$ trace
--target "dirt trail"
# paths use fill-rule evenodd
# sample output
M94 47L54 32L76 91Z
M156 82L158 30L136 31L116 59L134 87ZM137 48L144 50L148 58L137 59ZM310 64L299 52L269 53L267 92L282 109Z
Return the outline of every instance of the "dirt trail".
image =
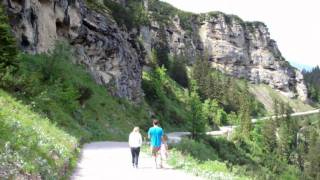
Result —
M143 180L168 180L173 179L180 180L178 179L189 180L198 180L202 178L193 176L182 171L173 169L168 167L162 169L158 169L154 168L154 163L150 155L145 154L141 152L139 160L139 168L137 169L132 167L131 162L131 156L129 148L127 142L111 142L107 141L105 142L95 142L88 144L84 146L81 152L81 157L76 169L74 173L71 178L71 180L125 180L129 179L136 180L136 179Z

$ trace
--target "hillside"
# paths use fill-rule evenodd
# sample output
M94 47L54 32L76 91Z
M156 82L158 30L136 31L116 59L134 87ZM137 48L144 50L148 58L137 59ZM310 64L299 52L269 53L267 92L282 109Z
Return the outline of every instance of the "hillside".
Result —
M285 95L280 91L278 91L266 85L261 84L259 85L251 84L249 87L250 92L254 95L256 99L262 103L268 112L272 114L274 110L274 99L280 100L286 103L288 103L294 112L301 112L311 110L315 108L308 104L297 99L292 99Z
M30 2L28 4L17 1L4 2L12 26L19 45L24 51L34 53L44 52L54 47L56 39L66 39L76 49L77 61L85 66L97 83L105 85L110 91L114 95L138 102L143 95L141 84L142 69L150 64L152 53L158 53L161 58L160 64L168 68L168 55L172 56L176 55L185 56L188 64L193 64L199 56L204 56L210 61L212 66L226 73L239 78L244 78L253 83L263 83L287 93L291 97L296 96L302 100L306 100L306 90L301 73L290 65L282 56L275 41L271 39L266 25L260 22L246 22L234 15L229 15L219 12L213 12L205 14L194 14L181 11L166 3L156 0L115 1L109 0L102 2L76 0L78 1L60 1L56 3L50 0ZM21 11L24 9L30 9L30 11Z
M165 131L189 131L191 135L173 147L174 155L170 161L178 168L187 169L195 169L194 173L209 177L216 175L213 171L220 170L225 176L261 179L310 179L319 177L318 169L312 167L319 167L319 145L318 116L296 119L289 116L277 118L263 123L251 124L251 117L261 117L271 112L277 115L288 114L293 110L301 111L313 108L301 102L306 100L307 92L301 73L290 65L282 56L275 41L271 39L266 25L260 22L245 22L235 15L229 15L219 12L213 12L205 14L193 14L181 11L168 4L156 0L104 1L79 0L69 1L36 0L16 1L1 1L0 14L0 146L1 169L0 177L26 179L33 176L42 179L61 177L67 178L73 167L79 145L94 141L126 141L129 133L134 126L139 126L143 135L150 126L152 117L159 119ZM230 139L209 137L204 135L206 131L210 131L226 125L239 126Z
M305 78L305 82L308 88L308 98L313 101L313 102L318 103L320 102L320 70L319 66L313 67L310 71L304 70L302 72Z
M13 179L19 178L23 179L44 177L50 177L54 178L67 177L70 172L70 166L74 166L79 146L77 139L58 127L48 119L34 112L30 106L25 105L9 95L2 90L0 90L0 130L1 134L0 143L0 178Z

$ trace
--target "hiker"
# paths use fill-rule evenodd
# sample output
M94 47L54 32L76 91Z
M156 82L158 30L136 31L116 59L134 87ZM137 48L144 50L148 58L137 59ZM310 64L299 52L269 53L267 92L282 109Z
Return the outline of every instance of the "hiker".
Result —
M162 168L163 163L167 161L168 155L168 145L167 143L168 139L167 135L163 135L162 138L162 140L160 149L161 165Z
M130 133L129 138L129 146L131 150L132 159L132 163L133 167L138 168L138 162L140 150L140 148L142 144L142 137L139 131L139 127L134 127L133 131Z
M160 167L161 169L162 165L160 160L160 166L158 166L158 164L157 160L159 152L161 145L161 141L163 134L163 130L160 126L159 128L159 120L155 119L153 119L153 127L149 128L148 135L149 140L150 138L150 143L152 155L154 159L156 168Z

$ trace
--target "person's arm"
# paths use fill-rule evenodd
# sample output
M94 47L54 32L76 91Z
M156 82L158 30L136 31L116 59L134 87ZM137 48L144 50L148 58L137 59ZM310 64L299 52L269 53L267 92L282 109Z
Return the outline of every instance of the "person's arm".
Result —
M139 146L142 146L142 142L143 143L141 134L139 132Z
M132 136L130 132L128 141L129 147L131 147L132 140Z
M151 137L151 128L149 128L148 133L148 139L152 138Z

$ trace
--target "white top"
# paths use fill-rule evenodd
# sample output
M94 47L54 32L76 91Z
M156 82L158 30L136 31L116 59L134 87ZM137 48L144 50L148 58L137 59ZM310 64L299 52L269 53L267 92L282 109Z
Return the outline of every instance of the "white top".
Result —
M168 150L168 145L165 143L161 143L160 152L161 158L165 160L167 159L168 155L168 153L167 148Z
M140 133L138 132L131 132L129 136L129 146L132 147L140 147L142 144L142 137Z

